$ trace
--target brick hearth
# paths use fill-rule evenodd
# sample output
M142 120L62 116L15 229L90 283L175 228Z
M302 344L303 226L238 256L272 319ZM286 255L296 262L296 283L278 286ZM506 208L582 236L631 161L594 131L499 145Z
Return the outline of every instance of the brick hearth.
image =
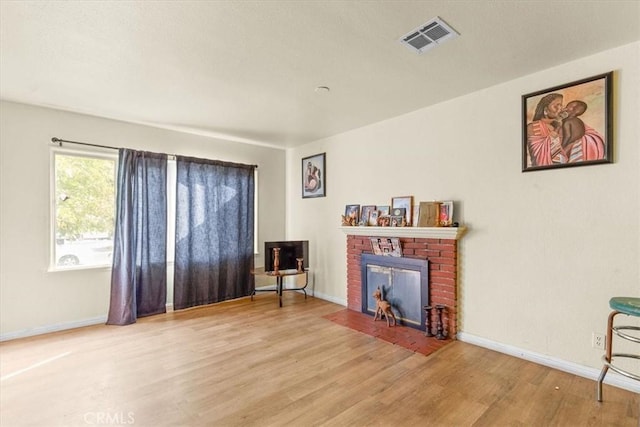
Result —
M458 310L457 297L457 239L400 237L404 257L429 260L430 302L431 307L443 303L447 308L447 312L444 318L445 329L450 337L455 339L457 331L457 314ZM347 299L348 309L361 312L361 254L366 253L372 253L370 237L377 237L372 231L372 236L354 235L347 234ZM432 324L435 325L436 317L436 312L432 309Z

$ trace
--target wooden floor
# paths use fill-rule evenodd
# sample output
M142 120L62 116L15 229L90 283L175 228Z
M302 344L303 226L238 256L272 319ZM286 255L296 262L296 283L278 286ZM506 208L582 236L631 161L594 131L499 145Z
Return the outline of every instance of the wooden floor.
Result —
M344 307L291 292L284 296L284 307L279 309L274 294L261 294L252 302L246 299L143 319L136 324L123 327L101 325L2 343L1 348L0 426L63 426L110 425L158 426L516 426L639 426L640 397L633 393L604 385L604 404L594 401L595 382L465 343L452 342L428 357L340 325L322 317Z

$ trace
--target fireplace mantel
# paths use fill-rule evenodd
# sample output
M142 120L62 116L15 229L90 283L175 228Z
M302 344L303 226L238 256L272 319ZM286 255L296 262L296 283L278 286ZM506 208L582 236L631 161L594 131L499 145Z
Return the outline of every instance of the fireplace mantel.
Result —
M346 235L365 236L394 237L423 238L449 239L456 240L461 238L466 231L466 227L389 227L367 226L341 226L340 228Z

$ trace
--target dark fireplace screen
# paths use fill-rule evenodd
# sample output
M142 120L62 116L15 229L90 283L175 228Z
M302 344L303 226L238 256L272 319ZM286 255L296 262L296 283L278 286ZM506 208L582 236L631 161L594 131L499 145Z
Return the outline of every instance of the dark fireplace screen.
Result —
M424 330L426 314L423 307L429 304L428 261L410 258L383 256L363 254L361 258L362 300L362 312L374 316L376 308L376 302L373 295L376 288L380 288L384 299L389 302L400 324Z

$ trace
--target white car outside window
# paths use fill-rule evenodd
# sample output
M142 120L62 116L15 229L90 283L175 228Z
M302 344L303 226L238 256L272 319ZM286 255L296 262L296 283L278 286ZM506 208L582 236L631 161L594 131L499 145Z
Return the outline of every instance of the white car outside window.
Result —
M107 266L112 264L113 246L112 240L101 239L97 240L89 239L91 240L66 241L61 244L56 244L56 266L61 267L86 266Z

